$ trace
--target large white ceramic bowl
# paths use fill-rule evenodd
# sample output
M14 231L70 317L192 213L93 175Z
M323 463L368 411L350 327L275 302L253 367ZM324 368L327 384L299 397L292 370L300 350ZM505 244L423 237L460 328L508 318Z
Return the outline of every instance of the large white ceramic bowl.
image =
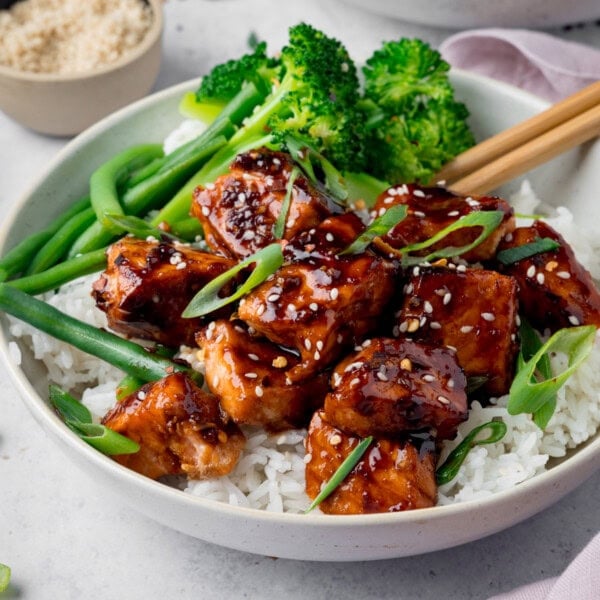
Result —
M410 22L437 27L458 29L478 27L522 27L545 28L575 23L591 21L600 17L600 2L596 0L414 0L343 0L349 3L369 11L393 17Z
M26 351L22 367L15 366L8 355L6 326L3 322L0 347L4 363L33 416L67 454L105 489L150 517L168 526L210 542L250 552L286 558L327 561L369 560L413 555L450 547L472 541L516 524L550 505L581 483L594 472L600 461L600 435L544 473L508 491L483 500L400 513L357 516L278 514L230 506L201 499L153 481L126 469L88 446L67 429L48 406L46 373ZM47 172L16 205L11 216L4 220L0 237L0 245L9 248L25 235L39 228L85 191L87 179L94 167L124 147L145 141L160 140L181 121L176 108L182 94L194 85L188 82L145 99L107 118L71 142L50 166ZM568 205L579 219L600 219L600 204L596 201L600 178L600 143L567 154L529 175L538 193L551 203ZM471 110L473 127L480 138L488 136L544 108L544 102L511 87L477 76L457 72L452 75L459 97L467 102Z

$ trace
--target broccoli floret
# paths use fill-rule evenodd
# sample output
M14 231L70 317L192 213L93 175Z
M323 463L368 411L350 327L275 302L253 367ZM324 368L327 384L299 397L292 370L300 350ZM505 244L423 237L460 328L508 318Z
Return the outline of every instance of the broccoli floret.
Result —
M225 171L235 155L248 149L262 145L280 149L286 149L286 140L294 138L298 144L304 142L334 164L339 170L362 170L364 166L364 155L362 151L362 130L364 121L358 107L359 85L356 68L347 51L341 43L309 25L303 23L290 28L288 45L282 49L280 57L280 77L273 83L271 92L246 120L229 142L206 166L200 178L208 180Z
M449 160L475 143L467 123L468 111L465 105L455 100L453 89L448 78L449 65L444 61L439 53L420 40L403 39L396 42L387 42L368 60L364 69L365 83L364 99L360 102L367 122L366 151L368 170L373 175L392 182L414 182L429 183L434 175Z
M203 78L199 87L195 94L196 102L226 103L234 97L240 90L244 82L253 82L259 88L264 87L266 92L270 91L270 80L276 77L279 69L278 61L267 56L266 51L267 46L265 42L260 42L255 46L254 51L239 58L230 60L213 68L211 72Z

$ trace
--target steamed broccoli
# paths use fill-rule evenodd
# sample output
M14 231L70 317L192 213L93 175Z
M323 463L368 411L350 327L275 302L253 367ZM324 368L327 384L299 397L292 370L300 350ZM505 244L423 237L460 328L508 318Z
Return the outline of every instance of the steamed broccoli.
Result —
M362 120L358 109L359 85L355 66L343 45L307 24L300 24L289 29L289 45L283 48L277 64L266 70L259 68L252 72L252 77L263 77L266 71L271 78L279 66L277 79L268 81L271 91L231 138L229 142L206 166L198 180L207 181L225 171L236 154L263 145L279 149L286 149L288 140L294 139L297 144L305 143L334 164L340 170L350 169L361 170L364 166L364 156L362 152ZM227 81L231 82L232 89L239 84L238 70L232 67L229 71L231 78L227 77L227 69L219 70L224 80L219 84L225 90Z
M444 61L439 53L420 40L403 39L396 42L386 42L367 62L363 70L365 78L365 89L361 107L365 114L367 130L365 148L369 173L392 182L414 182L429 183L434 175L449 160L475 143L467 123L468 111L464 104L454 100L452 87L447 76L449 65Z

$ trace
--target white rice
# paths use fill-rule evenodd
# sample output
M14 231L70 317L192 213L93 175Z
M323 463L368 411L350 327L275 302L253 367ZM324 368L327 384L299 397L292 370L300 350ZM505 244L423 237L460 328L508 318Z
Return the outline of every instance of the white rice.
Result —
M477 401L473 404L468 420L461 425L456 439L445 444L440 461L476 426L500 416L509 427L506 436L499 443L476 447L469 453L457 477L439 489L438 504L447 504L485 497L518 484L545 470L550 459L563 457L568 450L586 441L596 433L600 424L600 337L598 337L592 354L567 382L558 395L556 411L545 431L540 431L529 415L510 416L506 409L507 397L498 398L494 405L483 408ZM189 493L229 504L271 511L297 513L305 509L309 502L304 491L304 431L290 431L276 435L269 435L262 430L246 429L247 445L239 463L229 476L206 481L188 481L184 489ZM34 351L35 357L43 362L48 370L50 381L69 390L86 387L82 400L99 419L115 402L115 388L121 377L120 371L40 332L19 321L11 320L11 334ZM105 314L95 308L90 292L93 275L64 286L60 293L47 296L48 301L61 310L99 327L106 327ZM579 227L575 230L571 213L565 207L554 210L548 221L574 246L582 262L588 266L596 277L600 277L600 237ZM516 200L520 212L531 214L537 209L538 202L531 194L531 189L525 184ZM182 348L182 355L201 371L203 366L198 360L197 351L191 348ZM20 350L11 342L11 354L16 362L20 362ZM553 358L555 366L566 357L559 355Z

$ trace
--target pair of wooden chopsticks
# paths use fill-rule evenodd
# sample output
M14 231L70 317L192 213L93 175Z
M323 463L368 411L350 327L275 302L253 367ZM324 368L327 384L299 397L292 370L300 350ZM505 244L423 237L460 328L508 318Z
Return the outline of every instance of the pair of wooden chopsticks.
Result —
M497 135L490 138L459 155L442 168L434 181L444 181L443 185L459 195L478 194L485 194L512 179L536 167L561 153L600 135L600 80L533 117Z

